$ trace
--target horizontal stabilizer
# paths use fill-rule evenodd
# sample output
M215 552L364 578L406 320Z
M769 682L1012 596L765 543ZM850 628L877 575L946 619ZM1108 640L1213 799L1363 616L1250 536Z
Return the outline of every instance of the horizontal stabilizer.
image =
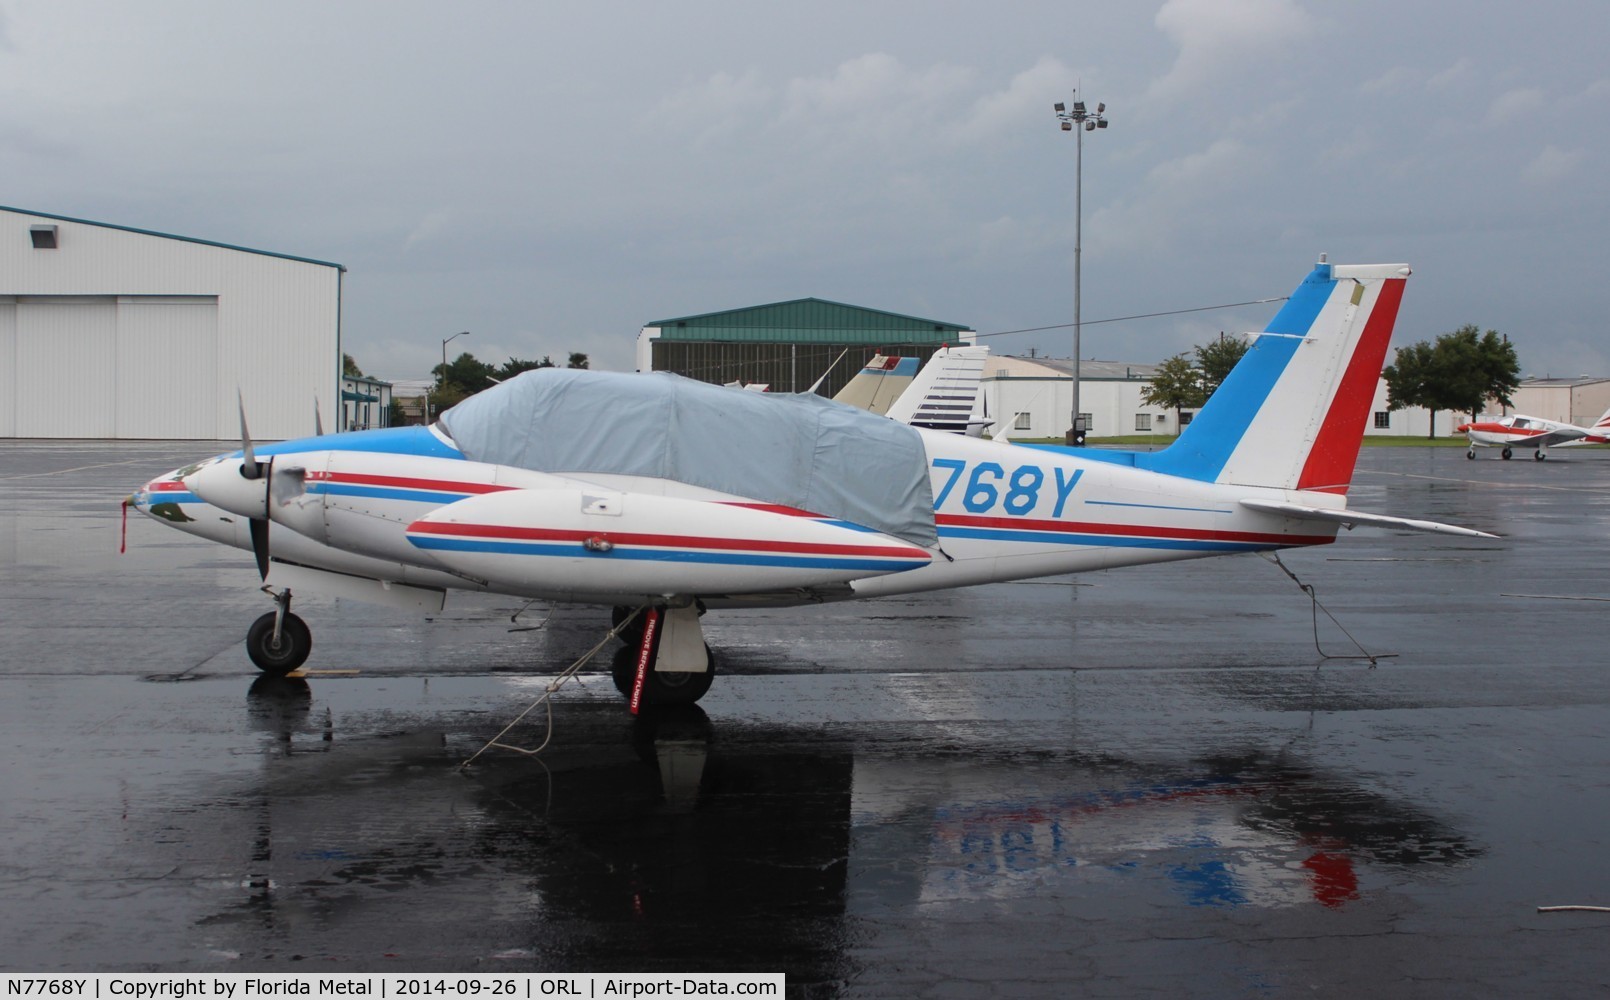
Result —
M1472 529L1430 521L1395 517L1343 509L1322 508L1292 503L1254 499L1241 499L1240 505L1249 509L1304 519L1342 524L1350 529L1360 525L1385 528L1395 528L1442 534L1470 537L1495 538L1500 536Z

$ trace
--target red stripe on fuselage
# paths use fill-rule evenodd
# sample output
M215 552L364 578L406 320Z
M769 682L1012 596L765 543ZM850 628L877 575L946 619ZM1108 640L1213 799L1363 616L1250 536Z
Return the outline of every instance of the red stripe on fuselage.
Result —
M1464 425L1464 430L1508 436L1518 440L1550 433L1550 429L1542 428L1518 428L1498 423L1479 423Z
M1406 281L1402 277L1383 281L1375 304L1299 477L1298 489L1345 494L1354 470L1366 420L1372 405Z
M657 534L517 527L502 525L415 522L406 529L413 533L520 541L583 541L594 536L604 538L617 545L638 545L651 547L732 550L822 555L861 556L931 560L931 554L916 547L877 546L792 542L767 539L746 539L700 536L682 536Z
M1298 535L1160 526L1128 525L1098 522L1075 522L1020 518L946 514L935 514L938 525L1034 531L1176 539L1286 545L1326 544L1334 541L1330 535Z
M716 501L724 505L756 510L796 517L815 518L821 518L824 516L796 508L784 505L756 502L734 501Z

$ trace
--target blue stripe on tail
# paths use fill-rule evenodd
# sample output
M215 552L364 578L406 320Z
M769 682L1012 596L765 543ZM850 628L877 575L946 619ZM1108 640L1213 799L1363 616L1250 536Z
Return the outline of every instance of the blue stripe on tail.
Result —
M1259 337L1174 444L1156 453L1135 453L1134 466L1155 472L1208 482L1215 482L1293 356L1335 287L1330 265L1320 264L1309 274L1267 326L1265 333L1296 335L1287 337Z

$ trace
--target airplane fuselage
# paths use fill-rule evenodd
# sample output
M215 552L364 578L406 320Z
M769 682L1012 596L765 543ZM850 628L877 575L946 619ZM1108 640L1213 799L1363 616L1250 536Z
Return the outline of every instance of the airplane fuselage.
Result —
M867 528L666 479L606 474L556 475L466 460L439 429L414 428L305 439L257 449L279 474L296 469L292 491L265 491L238 477L239 453L158 477L134 495L135 507L191 533L250 551L247 517L267 514L276 561L419 587L494 591L550 600L621 605L679 596L697 597L708 606L805 603L890 595L1220 554L1327 543L1336 528L1242 508L1243 498L1288 499L1288 491L1197 482L1099 459L1104 453L1014 446L919 429L927 456L939 546L931 551ZM184 485L200 471L211 477L209 495L234 509L209 505ZM239 502L220 495L233 478L241 484Z

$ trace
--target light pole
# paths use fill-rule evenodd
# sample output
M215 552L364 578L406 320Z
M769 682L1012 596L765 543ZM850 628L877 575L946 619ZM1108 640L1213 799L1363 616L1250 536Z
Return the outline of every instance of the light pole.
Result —
M442 364L440 380L441 387L445 390L447 377L447 344L452 340L460 336L465 336L469 335L469 331L461 331L450 336L442 340ZM438 404L438 417L440 413L440 407Z
M1080 416L1081 292L1082 214L1082 136L1084 132L1108 128L1104 103L1098 103L1093 112L1088 110L1084 101L1078 99L1076 89L1072 110L1068 110L1061 101L1053 105L1062 131L1073 131L1076 135L1076 193L1074 265L1074 294L1072 420L1067 437L1068 445L1084 445L1086 429Z

